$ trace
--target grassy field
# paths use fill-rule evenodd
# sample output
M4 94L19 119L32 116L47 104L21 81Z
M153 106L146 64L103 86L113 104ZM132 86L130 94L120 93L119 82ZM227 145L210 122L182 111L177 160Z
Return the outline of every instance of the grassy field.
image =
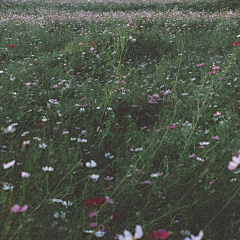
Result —
M103 0L93 1L0 1L0 158L1 162L0 181L0 240L56 239L60 240L123 239L216 240L240 240L240 186L239 182L240 146L240 4L238 0L192 1L107 1Z

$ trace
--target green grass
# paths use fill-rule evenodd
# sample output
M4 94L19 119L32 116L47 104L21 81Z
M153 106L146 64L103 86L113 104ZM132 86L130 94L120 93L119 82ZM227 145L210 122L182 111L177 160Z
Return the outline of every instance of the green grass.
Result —
M239 68L240 46L231 46L233 42L240 41L236 36L240 34L239 1L226 1L180 2L161 4L155 2L107 3L76 2L64 3L53 3L40 1L16 2L5 1L0 3L0 126L1 152L0 157L2 166L0 178L0 219L1 239L97 239L94 233L85 233L84 229L97 231L103 225L106 232L102 239L113 239L126 229L134 233L135 225L141 225L144 233L143 239L150 239L146 234L162 228L171 233L170 239L184 239L181 230L190 230L195 236L203 229L206 240L224 239L229 240L240 239L239 222L240 218L239 203L239 176L237 170L229 171L227 167L233 156L238 154L240 144L239 119ZM114 204L106 203L88 208L85 203L87 198L107 197L114 200ZM10 210L16 204L29 206L25 212L14 213ZM98 165L93 168L85 167L93 159ZM31 173L29 178L20 177L22 172ZM96 217L89 217L89 212L99 211ZM92 174L101 175L97 181L91 179ZM15 165L8 167L4 164L14 160ZM52 167L54 171L43 171L45 166ZM88 226L94 222L99 224L95 227ZM162 173L156 177L150 176L154 173ZM212 66L219 66L220 70L214 70ZM214 116L218 110L220 116ZM199 62L205 65L198 67Z

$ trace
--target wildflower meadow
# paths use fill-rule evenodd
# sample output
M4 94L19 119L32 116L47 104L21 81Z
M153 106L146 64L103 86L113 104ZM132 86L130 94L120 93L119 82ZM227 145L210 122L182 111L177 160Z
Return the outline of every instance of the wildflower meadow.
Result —
M240 66L240 2L236 0L64 0L1 0L0 5L0 208L0 240L32 240L45 239L68 240L115 239L119 240L154 239L185 240L240 240Z

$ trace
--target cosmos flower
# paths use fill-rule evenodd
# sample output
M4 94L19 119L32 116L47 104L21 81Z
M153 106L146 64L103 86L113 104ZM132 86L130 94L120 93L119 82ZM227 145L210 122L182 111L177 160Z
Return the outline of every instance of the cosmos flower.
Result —
M171 130L176 128L176 125L174 124L170 125L172 126L167 126L166 128L167 130Z
M21 172L21 177L24 178L29 178L30 177L30 173L25 172Z
M13 127L17 124L12 124L10 125L6 128L2 128L2 131L5 133L12 133L17 129Z
M13 208L12 206L10 210L14 213L23 212L25 212L27 210L28 206L29 205L23 205L25 206L21 207L18 205L14 205Z
M90 177L92 180L96 182L99 178L101 176L98 174L92 174Z
M217 111L217 112L212 115L214 116L220 116L221 114L221 112Z
M100 212L98 211L93 211L95 212L90 212L88 216L91 217L97 216L96 215Z
M127 230L124 231L124 236L122 235L117 235L118 239L119 240L130 240L135 239L133 240L141 239L143 236L143 231L141 226L139 225L137 225L136 228L134 236Z
M232 161L229 162L228 167L229 170L232 171L236 169L240 163L240 155L232 157Z
M15 160L14 160L12 161L11 161L7 163L3 163L2 165L3 169L7 169L11 167L14 167L15 163Z
M115 204L114 203L113 199L111 199L107 196L105 196L106 203L107 202L111 204Z
M201 67L205 65L204 63L201 63L197 64L197 67Z
M85 206L89 208L90 207L98 205L100 205L104 204L105 200L105 199L104 197L101 197L97 198L87 198L85 201Z
M151 233L148 233L147 236L152 239L166 239L171 235L165 230L161 229L156 231L155 231Z
M187 237L183 240L201 240L203 238L204 234L204 233L201 229L199 233L197 236L195 236L191 234L190 237L192 238Z
M93 168L97 166L97 164L94 160L90 160L92 161L86 163L86 167L91 168Z

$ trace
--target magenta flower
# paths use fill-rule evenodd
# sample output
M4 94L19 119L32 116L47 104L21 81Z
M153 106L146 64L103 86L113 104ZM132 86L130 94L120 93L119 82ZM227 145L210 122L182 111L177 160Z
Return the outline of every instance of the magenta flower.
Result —
M89 226L91 227L95 227L99 224L97 222L93 222L92 224L91 222Z
M232 171L236 169L240 163L240 155L232 157L232 161L229 162L228 167L229 170Z
M14 213L23 212L25 212L27 210L28 206L29 205L23 205L25 206L21 207L18 205L14 205L13 208L12 206L10 210Z
M220 137L219 136L215 136L214 139L218 141L220 140Z
M212 115L214 116L220 116L221 114L221 112L217 111L217 112Z
M220 70L220 66L213 66L212 69L215 70Z
M98 211L93 211L95 212L90 212L88 216L91 217L97 216L96 215L100 212Z
M147 233L147 236L152 239L159 239L163 240L168 238L170 237L170 233L169 233L165 230L161 229L156 231L155 231L151 233Z
M111 199L107 196L105 196L106 203L107 202L111 204L115 204L114 203L113 199Z
M205 65L204 63L201 63L197 64L197 67L201 67Z
M170 125L172 126L167 126L166 128L167 130L171 130L176 128L176 125L174 124Z

